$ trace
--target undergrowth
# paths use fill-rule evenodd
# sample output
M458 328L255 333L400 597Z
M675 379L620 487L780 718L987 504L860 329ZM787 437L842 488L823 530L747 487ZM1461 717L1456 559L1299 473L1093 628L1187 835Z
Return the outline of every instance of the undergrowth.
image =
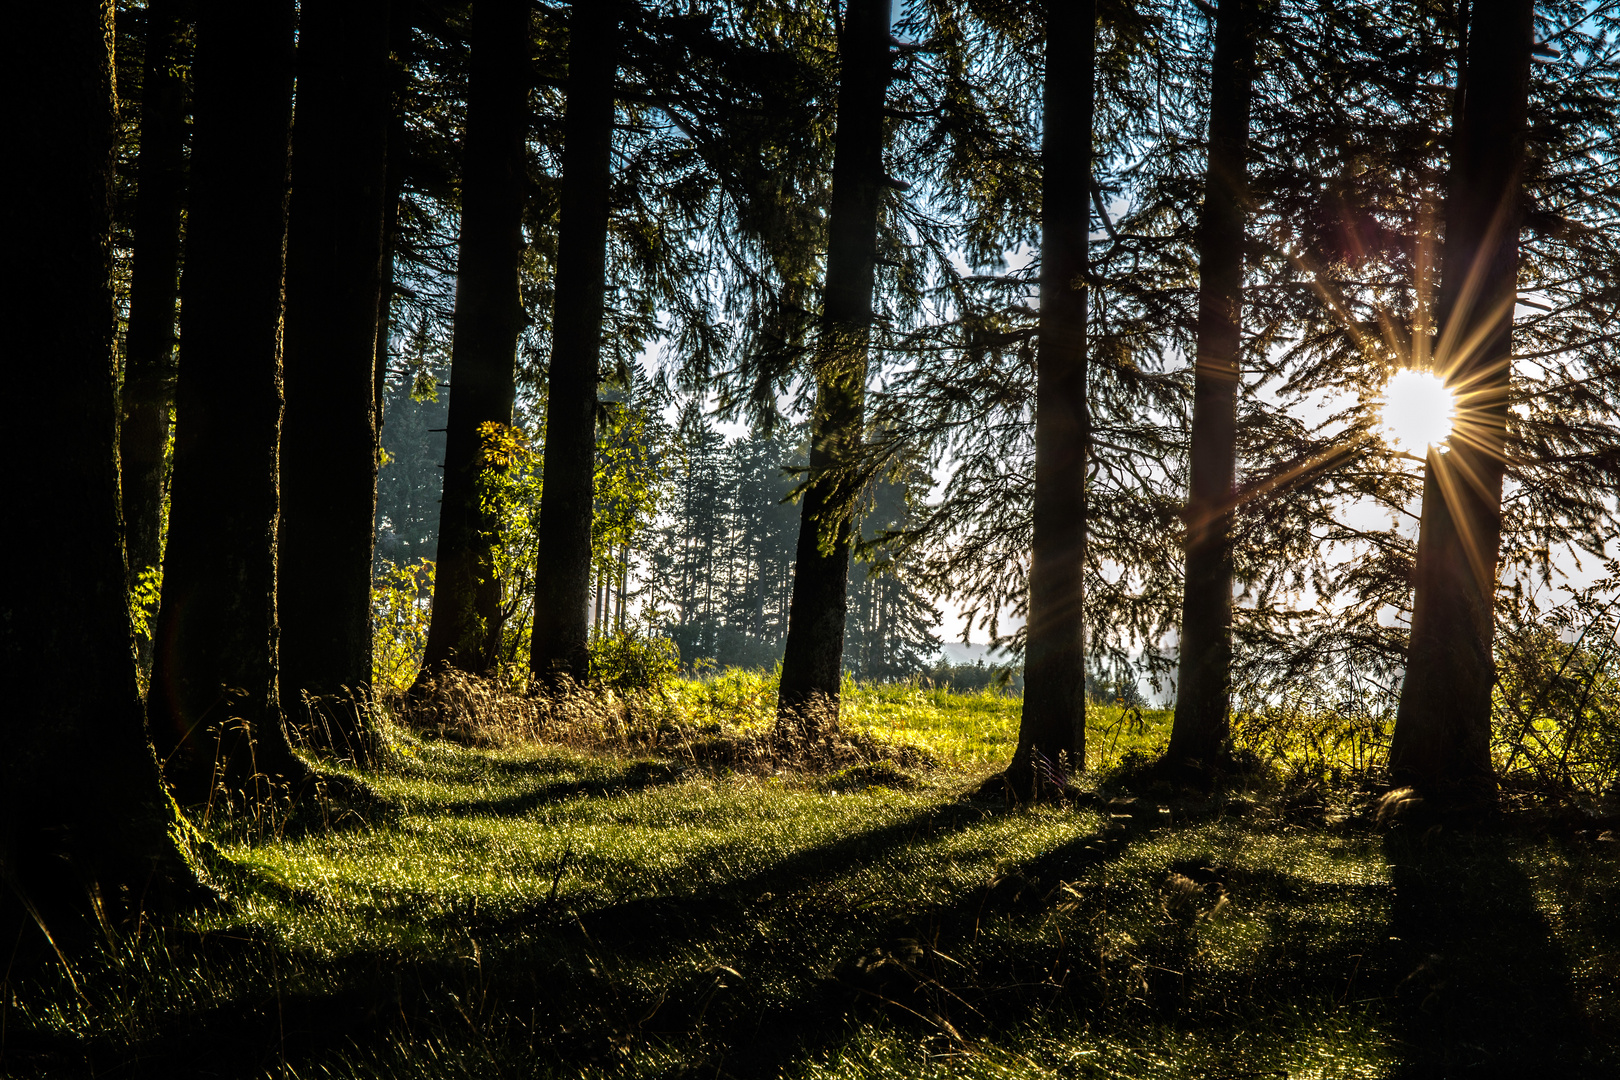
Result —
M1011 753L1018 700L910 687L847 687L842 713L848 756L771 746L771 677L735 673L666 685L662 694L575 692L551 702L469 684L442 690L437 711L395 715L386 767L364 774L380 801L358 811L297 815L273 831L213 822L214 876L232 897L226 908L120 936L69 975L58 963L6 978L0 1000L0 1076L527 1077L1069 1077L1604 1075L1620 1064L1620 876L1613 837L1524 816L1473 832L1374 830L1367 779L1328 739L1318 760L1264 764L1196 793L1137 778L1168 734L1167 714L1096 707L1088 717L1091 807L1014 806L970 795ZM1309 738L1274 716L1268 739Z

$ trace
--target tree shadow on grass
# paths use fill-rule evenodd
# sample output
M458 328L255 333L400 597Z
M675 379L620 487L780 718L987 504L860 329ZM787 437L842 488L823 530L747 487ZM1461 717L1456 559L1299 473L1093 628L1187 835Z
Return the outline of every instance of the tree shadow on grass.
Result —
M448 1045L464 1040L524 1059L615 1066L627 1045L653 1030L651 994L622 977L658 965L669 951L732 953L770 890L785 894L880 859L894 849L970 826L992 815L983 808L949 802L791 853L750 873L716 877L692 868L690 892L612 902L575 912L568 897L476 914L464 910L420 916L411 922L425 940L451 942L451 950L365 949L339 956L303 956L251 924L207 934L171 933L162 945L163 961L182 979L201 971L228 991L195 995L214 1003L155 1017L154 1031L134 1041L108 1038L85 1042L13 1025L5 1064L19 1076L129 1075L174 1077L272 1074L341 1055L346 1049L388 1047L429 1033ZM700 1027L705 1004L719 988L705 971L673 973L663 1016L685 1015ZM554 783L530 792L463 807L462 813L523 813L525 802L547 797ZM121 997L139 996L144 976L134 971ZM506 1045L521 1032L523 1046Z
M580 778L542 780L522 791L486 798L469 799L435 805L432 809L433 816L448 817L475 815L481 816L521 817L543 806L575 798L607 798L645 790L678 782L686 773L679 767L663 761L637 760L614 769L592 768L588 775ZM539 769L530 769L531 775Z
M1528 842L1494 834L1400 827L1387 836L1384 849L1393 881L1390 930L1395 985L1387 990L1398 1025L1405 1059L1392 1075L1401 1078L1595 1076L1588 1027L1574 993L1569 958L1553 938L1526 874L1513 859L1515 847Z

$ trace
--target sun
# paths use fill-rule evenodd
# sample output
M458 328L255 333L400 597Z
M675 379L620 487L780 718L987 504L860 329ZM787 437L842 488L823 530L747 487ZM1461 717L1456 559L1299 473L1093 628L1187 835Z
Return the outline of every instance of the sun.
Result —
M1451 432L1455 413L1455 399L1451 390L1434 373L1407 369L1396 372L1388 382L1379 403L1381 418L1379 429L1381 436L1397 449L1421 455L1431 446L1443 444Z

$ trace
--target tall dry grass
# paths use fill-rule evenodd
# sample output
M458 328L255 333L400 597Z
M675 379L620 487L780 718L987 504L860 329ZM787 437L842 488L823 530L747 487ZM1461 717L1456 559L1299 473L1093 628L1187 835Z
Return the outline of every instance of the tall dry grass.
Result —
M814 702L790 723L777 722L758 695L730 700L731 707L696 707L663 687L625 691L568 684L552 692L506 680L449 671L426 681L415 693L390 694L382 703L398 724L421 734L474 747L510 747L528 744L551 744L608 754L665 756L697 766L763 773L785 770L823 771L882 762L909 769L933 764L925 749L840 727L828 702Z

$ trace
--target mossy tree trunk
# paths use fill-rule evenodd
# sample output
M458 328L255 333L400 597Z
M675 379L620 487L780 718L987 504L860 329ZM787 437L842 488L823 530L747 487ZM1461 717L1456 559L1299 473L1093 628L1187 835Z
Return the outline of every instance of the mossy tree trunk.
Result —
M1166 760L1181 765L1215 766L1228 751L1233 602L1232 518L1237 446L1237 408L1240 380L1245 228L1248 202L1247 157L1254 48L1246 7L1254 0L1221 0L1216 18L1215 49L1212 63L1208 162L1198 241L1200 282L1190 459L1190 493L1186 511L1186 558L1175 719Z
M619 25L618 5L600 0L575 0L570 17L569 60L552 347L549 372L544 467L538 537L539 563L531 644L531 668L537 676L554 681L562 674L583 682L589 674L588 607L590 603L595 424L606 283L606 258Z
M1509 400L1513 314L1516 300L1531 49L1534 43L1533 0L1475 0L1472 9L1445 211L1446 233L1436 319L1439 335L1433 351L1436 369L1457 395L1456 418L1446 452L1429 451L1415 570L1411 640L1390 757L1391 780L1398 786L1411 785L1438 801L1476 803L1494 800L1495 780L1489 752L1495 595Z
M300 16L297 106L293 132L293 182L288 230L283 372L286 403L282 426L278 582L281 693L289 718L316 743L354 760L368 760L376 744L365 701L371 680L370 601L377 479L376 356L386 190L385 160L391 119L388 60L389 0L304 0Z
M839 43L840 71L823 311L814 360L816 399L812 418L808 484L804 491L778 703L778 721L815 727L837 725L853 526L844 470L862 445L870 327L873 319L878 220L887 179L883 160L885 99L892 76L890 0L851 0L845 5Z
M0 309L8 335L7 387L21 405L0 429L0 448L18 467L10 480L0 559L12 571L0 599L0 676L7 697L0 713L0 925L41 922L59 943L83 935L94 899L113 920L206 895L181 840L185 834L175 807L164 792L138 698L120 524L110 239L114 125L112 3L29 4L10 13L0 52L0 84L11 101L28 101L8 122L7 147L21 167L11 170L0 212L7 248Z
M487 422L510 424L515 400L515 355L522 314L518 295L530 49L530 7L522 0L475 0L472 8L470 66L462 167L462 198L445 457L433 605L421 678L450 667L476 673L491 669L498 648L501 588L494 569L495 524L480 506L479 481L483 465L479 428Z
M129 315L124 354L123 413L119 444L126 553L132 582L161 565L163 504L166 492L166 461L175 378L176 325L181 253L181 230L186 181L186 86L183 41L186 30L179 0L154 0L148 5L143 78ZM139 642L141 664L149 668L152 651L150 637Z
M1046 4L1046 66L1043 98L1041 271L1035 427L1036 461L1023 706L1018 745L1006 779L1021 797L1037 796L1058 770L1076 771L1084 766L1085 674L1084 635L1084 569L1087 521L1085 471L1089 439L1087 319L1096 18L1095 2Z
M199 9L195 68L196 110L186 267L182 283L182 356L176 395L176 431L170 527L148 707L154 739L168 779L183 803L206 800L217 782L254 800L304 788L311 771L292 753L283 724L277 682L276 551L278 504L278 441L281 416L281 336L292 79L294 6L291 0L252 5L206 4Z

